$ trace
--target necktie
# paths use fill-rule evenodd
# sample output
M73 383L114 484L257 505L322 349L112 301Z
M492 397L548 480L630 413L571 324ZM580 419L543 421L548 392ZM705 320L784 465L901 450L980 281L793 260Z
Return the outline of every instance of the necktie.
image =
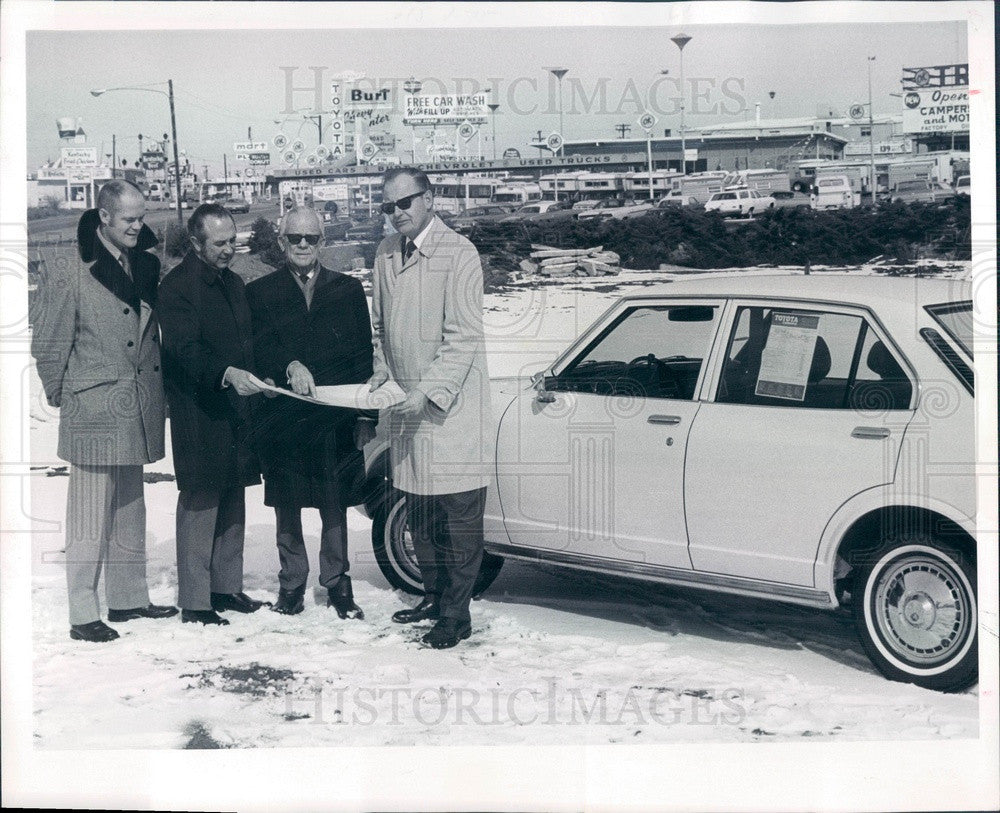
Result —
M126 275L132 280L132 276L128 254L124 250L120 255L120 263Z
M404 246L402 255L404 265L410 258L416 249L415 243L404 237Z

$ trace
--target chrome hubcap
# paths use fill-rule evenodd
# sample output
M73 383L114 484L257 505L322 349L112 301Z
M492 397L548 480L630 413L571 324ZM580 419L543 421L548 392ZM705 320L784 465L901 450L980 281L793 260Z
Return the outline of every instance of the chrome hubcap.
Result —
M928 666L947 660L970 634L970 600L960 576L945 562L926 556L909 556L892 563L883 573L873 597L875 614L881 636L894 650L909 661Z

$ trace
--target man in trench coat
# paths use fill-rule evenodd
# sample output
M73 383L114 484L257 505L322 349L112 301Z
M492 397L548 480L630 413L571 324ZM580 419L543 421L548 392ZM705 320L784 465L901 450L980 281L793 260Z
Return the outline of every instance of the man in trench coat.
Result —
M433 194L426 174L406 167L389 169L384 177L382 210L399 234L388 236L378 247L375 261L372 311L375 353L373 390L392 377L408 395L403 403L387 411L394 486L407 494L407 517L425 589L424 599L414 608L397 612L392 619L402 624L436 618L436 624L423 640L435 649L452 647L471 635L469 604L483 557L483 516L486 488L492 472L494 433L483 331L483 277L477 249L433 214Z
M363 618L363 613L355 603L348 569L346 504L352 477L349 461L364 461L355 451L374 436L374 422L351 410L311 404L284 395L266 399L255 421L265 487L265 504L275 507L276 536L280 565L278 598L272 610L289 615L302 612L309 568L301 521L302 507L318 508L322 523L320 542L320 584L328 591L328 606L333 606L341 618ZM361 281L322 266L318 260L323 236L322 221L313 209L303 207L291 210L282 220L278 240L285 254L286 265L250 283L246 291L252 314L256 362L261 375L278 382L287 382L295 393L315 396L317 386L365 383L373 373L370 316Z
M254 612L264 604L243 593L243 554L245 523L244 487L260 483L258 462L250 447L251 409L249 397L261 391L250 376L255 368L250 312L242 280L228 267L235 253L236 226L228 210L216 204L203 204L194 211L188 223L191 251L161 282L157 310L163 331L163 366L171 423L171 439L179 494L176 519L178 593L183 621L207 624L228 624L218 611Z
M109 620L113 622L174 616L177 608L150 605L146 577L145 520L142 467L164 457L164 402L155 306L160 265L156 257L144 250L157 242L144 224L145 202L140 190L125 181L112 181L101 187L96 209L85 212L78 225L78 250L82 263L51 263L40 286L32 317L32 351L49 405L60 408L58 456L70 463L65 547L71 638L95 642L113 641L120 635L101 620L97 586L103 566Z

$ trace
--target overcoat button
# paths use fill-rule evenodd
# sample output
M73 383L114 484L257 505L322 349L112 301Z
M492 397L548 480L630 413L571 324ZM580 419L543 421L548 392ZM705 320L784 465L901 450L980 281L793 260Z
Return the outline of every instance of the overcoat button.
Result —
M130 309L127 307L123 309L123 313L125 314L129 314L130 313Z
M130 341L127 342L127 346L129 347L133 347L134 346L134 342L130 340Z

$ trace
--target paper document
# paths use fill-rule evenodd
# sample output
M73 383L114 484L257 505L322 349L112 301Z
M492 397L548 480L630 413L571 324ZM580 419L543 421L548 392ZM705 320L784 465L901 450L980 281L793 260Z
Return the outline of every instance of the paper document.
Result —
M375 391L371 392L368 383L330 386L316 386L316 398L297 394L291 390L270 385L251 375L254 382L264 390L316 404L362 410L378 410L387 408L405 400L406 396L401 387L394 381L388 381Z

